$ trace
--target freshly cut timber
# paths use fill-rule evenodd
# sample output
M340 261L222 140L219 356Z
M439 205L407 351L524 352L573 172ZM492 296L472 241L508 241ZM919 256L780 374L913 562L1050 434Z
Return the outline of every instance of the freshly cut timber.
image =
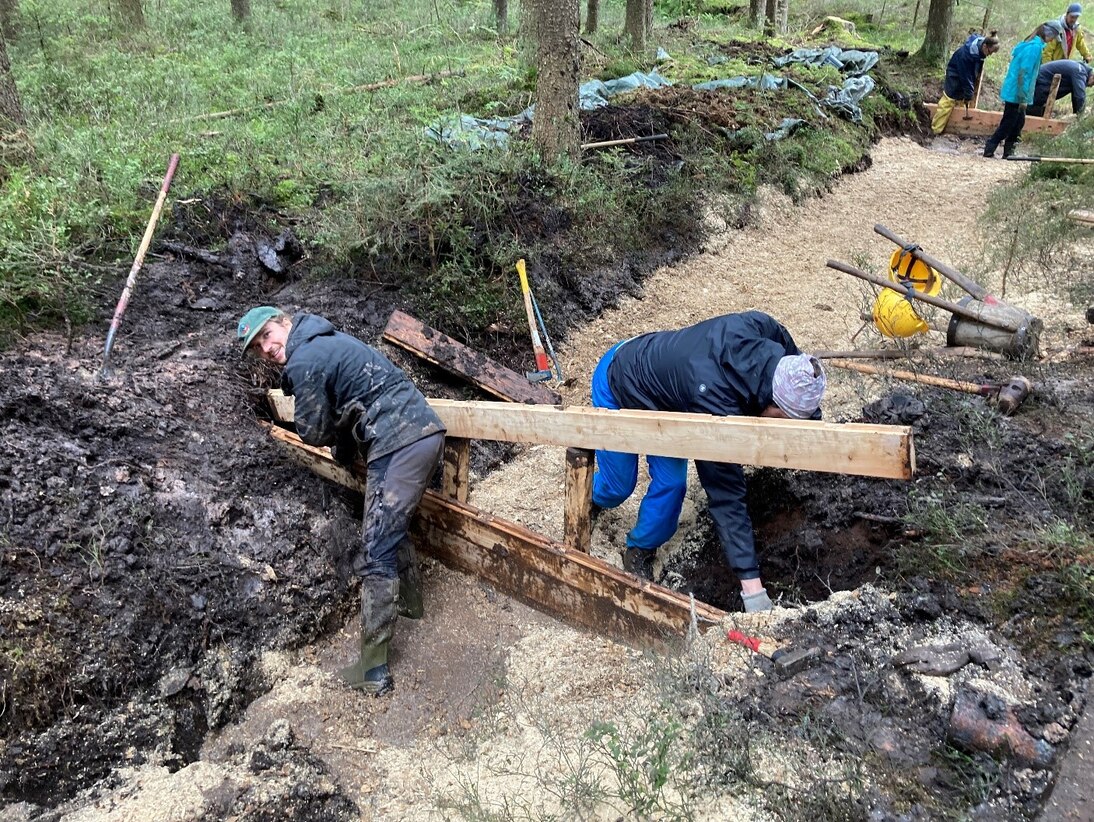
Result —
M686 635L694 621L699 628L716 624L726 616L725 612L658 585L637 578L596 557L554 542L521 526L432 491L426 491L411 527L421 549L453 568L482 577L507 594L565 620L637 645L661 645ZM364 491L364 480L335 462L327 449L305 445L295 434L271 424L270 435L287 449L291 456L324 477L357 491Z
M699 414L576 407L565 408L479 401L461 401L430 398L429 403L444 422L449 437L551 445L743 464L909 480L914 475L914 447L911 427L902 426L714 416ZM271 400L283 419L292 420L291 398L271 392Z
M988 137L998 128L1002 115L1002 111L990 111L972 108L968 112L968 119L955 108L944 129L944 133ZM1062 133L1068 124L1066 121L1027 116L1025 122L1023 133L1041 133L1054 136ZM929 103L924 105L932 118L937 108L937 104Z
M413 353L433 364L466 379L488 393L501 399L516 403L556 404L561 401L560 395L544 386L529 383L528 379L423 323L411 316L396 310L389 319L383 335L384 340Z

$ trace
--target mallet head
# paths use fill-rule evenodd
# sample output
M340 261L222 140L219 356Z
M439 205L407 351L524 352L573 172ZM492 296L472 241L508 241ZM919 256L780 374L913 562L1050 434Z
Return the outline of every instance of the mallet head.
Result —
M999 388L995 403L999 411L1005 416L1009 416L1013 414L1032 391L1032 385L1027 378L1020 376L1013 376Z

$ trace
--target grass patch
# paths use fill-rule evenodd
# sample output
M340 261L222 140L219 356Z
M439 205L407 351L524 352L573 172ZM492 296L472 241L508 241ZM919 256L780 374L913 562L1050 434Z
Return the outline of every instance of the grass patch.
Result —
M326 0L286 0L256 7L248 27L236 26L225 8L167 0L147 9L145 30L128 31L100 4L27 0L20 4L20 35L8 45L30 126L0 173L0 338L62 321L79 325L117 287L135 251L171 152L182 157L159 233L170 232L179 201L198 197L254 210L268 206L302 228L316 273L352 271L404 289L426 320L471 334L494 323L521 322L510 276L513 260L522 255L571 278L608 263L692 244L708 202L747 203L759 182L774 179L796 199L824 189L835 175L857 163L875 134L874 117L890 114L882 97L868 100L867 123L859 127L833 117L823 122L800 91L763 95L759 108L742 91L738 129L713 134L709 123L677 123L671 128L679 161L658 163L621 152L598 152L574 167L543 170L521 140L508 152L464 154L441 148L424 137L422 128L444 114L511 115L532 102L533 80L516 41L496 37L492 5L483 0L438 6L425 0L397 0L364 6ZM769 61L737 56L716 67L707 60L722 44L753 43L757 34L742 29L736 16L699 14L686 3L659 5L653 40L672 55L659 69L679 86L724 75L770 71ZM632 56L621 36L623 4L609 2L601 12L601 30L586 53L585 77L609 78L651 67L651 55ZM813 126L775 144L761 138L785 116L804 116ZM797 67L785 71L818 93L838 79L833 71ZM405 83L364 91L360 87L398 77L453 72L432 83ZM666 26L679 15L693 21L688 26ZM773 54L771 43L754 43L760 54Z

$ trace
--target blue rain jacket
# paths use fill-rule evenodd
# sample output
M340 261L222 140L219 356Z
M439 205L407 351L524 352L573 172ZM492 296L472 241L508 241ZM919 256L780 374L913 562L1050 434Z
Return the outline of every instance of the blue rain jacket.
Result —
M1037 36L1017 44L1011 51L1012 58L999 97L1006 103L1029 105L1033 103L1035 86L1045 43Z

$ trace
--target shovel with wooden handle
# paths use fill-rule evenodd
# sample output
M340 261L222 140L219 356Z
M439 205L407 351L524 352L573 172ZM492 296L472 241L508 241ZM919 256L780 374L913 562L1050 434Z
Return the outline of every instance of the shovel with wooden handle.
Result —
M170 159L168 168L146 229L113 316L104 347L103 363L100 376L105 377L111 376L110 355L115 336L125 311L146 253L149 246L175 172L179 162L179 154L173 154Z

